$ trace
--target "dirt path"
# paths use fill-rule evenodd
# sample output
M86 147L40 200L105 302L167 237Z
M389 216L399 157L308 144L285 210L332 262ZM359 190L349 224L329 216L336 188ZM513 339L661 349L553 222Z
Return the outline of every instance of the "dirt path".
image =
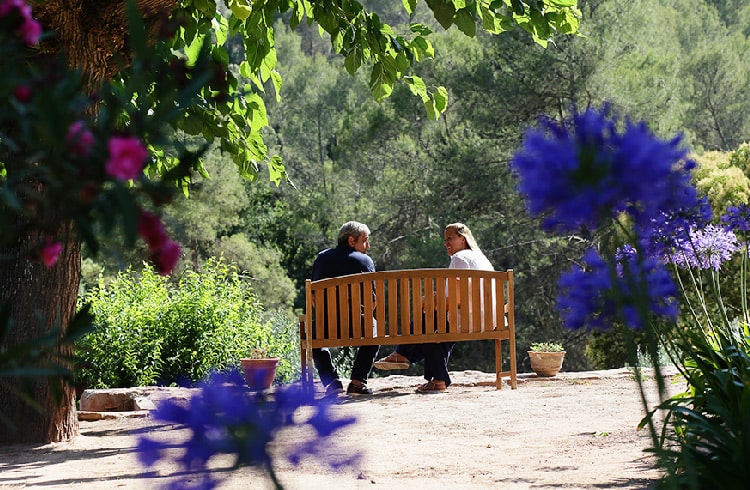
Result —
M425 396L412 393L420 378L394 375L369 381L376 394L371 398L348 399L334 408L344 414L357 416L359 422L337 437L338 446L363 452L360 469L336 474L316 463L306 462L296 468L284 463L278 465L280 479L287 489L357 489L361 488L460 489L497 488L507 489L592 488L648 489L658 476L651 458L642 450L649 445L648 435L635 429L644 412L634 381L625 369L595 372L562 374L552 381L521 379L517 390L494 390L493 375L476 372L452 373L454 384L446 394ZM0 488L153 489L175 480L180 470L172 464L163 464L148 472L138 465L133 449L138 436L144 433L175 442L185 435L179 428L167 427L147 416L115 418L82 423L82 435L70 443L0 448ZM262 473L249 469L230 471L222 470L229 462L217 462L217 473L226 480L220 489L271 488ZM295 444L296 435L290 433L281 444Z

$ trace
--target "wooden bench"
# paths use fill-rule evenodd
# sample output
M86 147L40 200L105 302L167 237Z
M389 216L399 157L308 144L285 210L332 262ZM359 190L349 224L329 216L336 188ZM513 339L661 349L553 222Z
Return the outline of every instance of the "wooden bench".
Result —
M445 268L441 269L413 269L364 273L306 282L306 311L300 318L302 379L311 385L313 378L312 349L328 347L407 344L480 340L495 340L496 388L502 388L502 377L509 376L512 389L517 388L514 322L513 270L503 272ZM503 343L508 344L509 370L502 370ZM423 313L423 301L425 312L446 311L445 315Z

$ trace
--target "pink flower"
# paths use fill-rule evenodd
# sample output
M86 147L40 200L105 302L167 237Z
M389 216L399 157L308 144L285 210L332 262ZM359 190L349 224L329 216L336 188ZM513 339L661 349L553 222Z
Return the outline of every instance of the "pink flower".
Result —
M110 157L106 164L106 170L107 174L117 179L125 181L135 179L141 174L149 153L137 137L126 137L116 136L111 138L108 145L109 149Z
M71 153L82 156L87 156L89 155L94 142L94 137L90 130L85 125L82 121L75 121L69 128L66 138Z
M22 20L21 25L15 30L28 45L33 45L37 44L42 32L42 28L38 21L32 18L32 13L31 6L23 0L5 0L0 3L0 18L8 15L12 10L16 9Z
M138 224L138 234L147 242L150 252L155 252L163 248L168 241L168 236L165 230L162 222L159 216L153 213L146 211L142 211L139 217Z
M31 100L32 96L32 91L30 87L25 85L19 85L14 88L14 96L19 102L23 103L27 103Z
M179 244L173 241L169 240L162 246L162 248L151 255L151 258L157 269L160 274L165 275L171 274L175 267L180 257L181 251Z
M9 14L13 9L17 9L19 13L23 18L27 18L31 16L31 6L27 4L24 0L7 0L0 2L0 17L3 17Z
M41 256L43 264L47 267L52 267L58 260L60 254L62 250L62 243L58 242L54 242L48 241L43 247L41 251Z
M18 31L21 37L28 45L32 46L37 44L42 33L42 28L39 22L32 18L28 17L21 26Z

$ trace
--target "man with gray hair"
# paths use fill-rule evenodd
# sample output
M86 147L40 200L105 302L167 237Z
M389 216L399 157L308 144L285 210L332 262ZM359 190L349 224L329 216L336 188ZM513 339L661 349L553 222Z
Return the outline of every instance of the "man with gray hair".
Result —
M370 230L366 225L355 221L350 221L341 226L338 235L338 242L336 247L327 249L318 254L313 264L312 273L312 281L329 278L365 272L375 272L374 263L368 255ZM352 396L365 395L371 395L372 391L367 386L367 380L372 369L373 363L378 353L379 346L362 346L357 349L352 369L351 380L347 389L347 394ZM326 388L326 396L336 396L343 391L343 387L332 361L331 355L328 349L313 349L313 359L321 381Z

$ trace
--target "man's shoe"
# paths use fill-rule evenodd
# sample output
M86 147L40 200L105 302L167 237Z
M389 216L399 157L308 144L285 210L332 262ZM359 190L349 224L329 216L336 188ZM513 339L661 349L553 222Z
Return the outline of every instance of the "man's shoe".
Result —
M367 385L362 383L360 384L355 384L351 382L348 386L346 393L351 396L372 395L373 393L371 389L367 387Z
M445 393L447 388L445 381L432 379L426 383L421 385L416 389L417 393L424 394L434 394Z
M384 370L409 369L411 363L406 357L401 355L394 351L389 355L373 363L377 369Z
M325 397L336 398L339 394L343 393L343 386L340 380L336 379L329 384L326 388Z

